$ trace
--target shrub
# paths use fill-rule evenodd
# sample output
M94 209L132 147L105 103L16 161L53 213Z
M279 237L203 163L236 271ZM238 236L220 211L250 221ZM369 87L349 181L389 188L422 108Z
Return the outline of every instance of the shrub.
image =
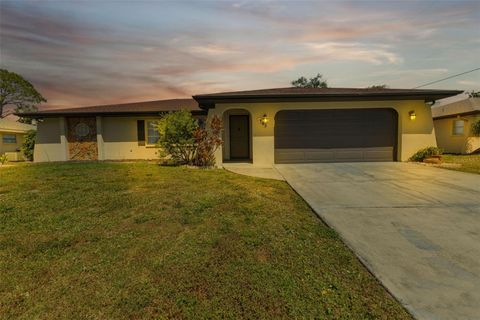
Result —
M194 159L194 164L201 167L210 167L215 165L215 151L221 146L223 142L221 138L222 124L221 120L218 116L214 116L210 122L210 126L207 128L198 128L194 131L196 155Z
M471 131L473 136L480 136L480 119L477 120L473 123L472 124Z
M440 155L443 153L442 149L435 147L431 146L420 150L416 152L413 156L411 156L409 160L412 161L420 162L424 160L426 158L435 155Z
M36 137L36 131L34 130L29 130L24 137L24 138L21 149L26 159L32 161L33 159L34 149Z
M158 122L157 127L159 134L158 146L163 149L160 153L160 157L170 156L172 161L176 164L180 164L193 165L205 167L213 166L215 164L214 153L222 143L220 136L222 128L221 121L218 117L214 117L211 122L210 128L202 128L187 110L172 112L167 114Z
M194 132L198 126L195 120L187 109L175 112L171 112L163 116L157 125L157 129L159 132L159 138L158 145L163 149L159 156L163 157L170 155L173 161L179 164L193 164L193 160L195 156L194 149Z
M480 96L480 91L476 91L472 90L469 92L465 92L468 94L469 98L479 98Z
M4 165L8 160L7 156L5 155L7 154L2 154L4 155L0 155L0 165Z

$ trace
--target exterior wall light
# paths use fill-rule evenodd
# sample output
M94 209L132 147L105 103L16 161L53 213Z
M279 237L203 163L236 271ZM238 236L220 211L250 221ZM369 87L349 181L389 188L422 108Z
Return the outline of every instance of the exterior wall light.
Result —
M269 120L266 114L264 114L260 119L261 126L262 124L265 127L267 127L267 122L268 124Z
M410 120L414 120L416 119L416 115L415 111L411 111L410 110L409 115Z

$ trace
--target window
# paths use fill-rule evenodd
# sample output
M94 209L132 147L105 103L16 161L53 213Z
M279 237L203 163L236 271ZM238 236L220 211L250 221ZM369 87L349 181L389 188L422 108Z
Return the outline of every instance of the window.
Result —
M3 143L10 144L15 144L17 143L16 136L15 134L4 134L3 137Z
M453 123L453 135L464 135L464 127L465 121L463 120L454 120Z
M154 145L158 142L159 138L159 133L156 127L157 123L157 121L153 120L148 120L150 121L146 121L147 131L147 144L150 145Z

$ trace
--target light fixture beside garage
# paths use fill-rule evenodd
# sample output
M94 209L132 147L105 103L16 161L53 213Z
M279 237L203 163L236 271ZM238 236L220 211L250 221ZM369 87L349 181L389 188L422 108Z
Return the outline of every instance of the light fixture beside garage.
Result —
M416 115L415 111L411 111L410 110L409 115L410 120L414 120L416 119Z
M269 120L266 114L264 114L260 119L260 123L265 127L267 127L267 122L268 124Z

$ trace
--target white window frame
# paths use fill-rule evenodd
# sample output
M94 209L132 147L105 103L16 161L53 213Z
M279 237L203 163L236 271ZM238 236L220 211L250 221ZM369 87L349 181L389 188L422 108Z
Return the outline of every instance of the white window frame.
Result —
M16 134L3 134L2 136L2 140L3 144L17 144L17 138ZM7 136L13 136L14 138L14 142L6 141L5 138Z
M148 146L156 146L156 143L150 143L150 139L149 138L153 136L149 135L149 123L154 123L159 121L155 119L146 119L145 122L145 145ZM159 135L157 130L158 137L157 135L157 138L159 138Z
M454 119L452 123L452 135L455 136L464 136L465 134L465 127L466 121L463 119ZM459 122L461 121L463 125L462 127L462 131L461 133L457 133L457 128L461 128L458 126L457 127L457 122Z

